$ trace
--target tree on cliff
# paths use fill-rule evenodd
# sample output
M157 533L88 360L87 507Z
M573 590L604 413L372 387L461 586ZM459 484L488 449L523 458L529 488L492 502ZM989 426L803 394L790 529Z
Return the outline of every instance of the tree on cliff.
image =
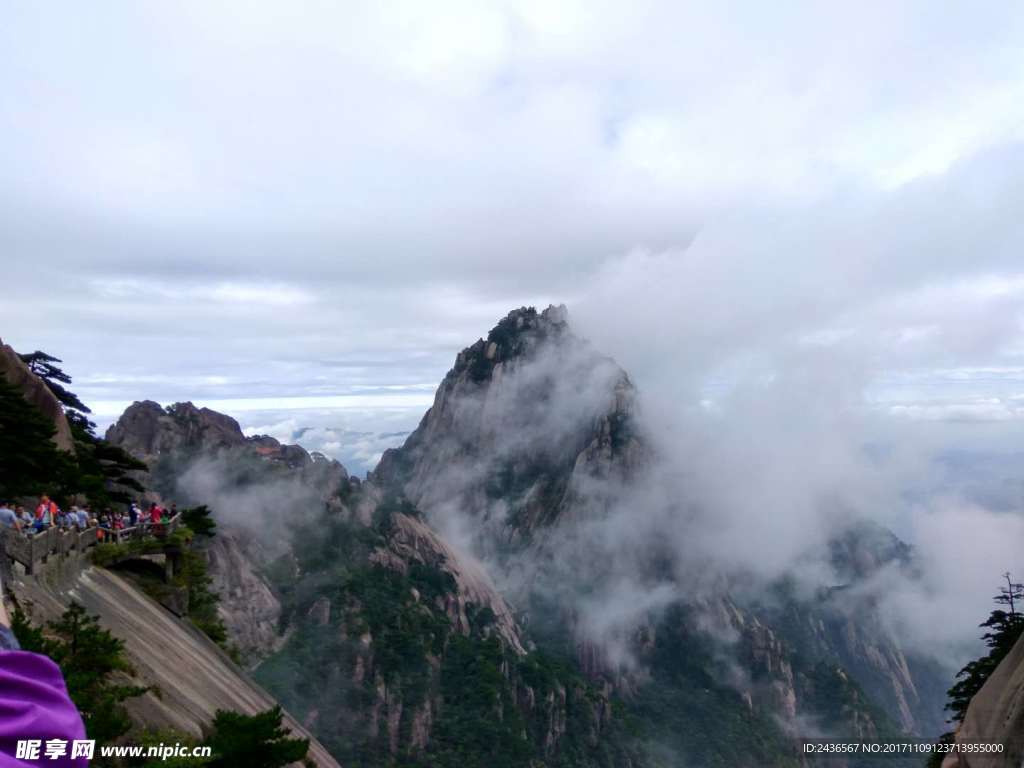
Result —
M145 489L131 476L132 471L145 470L146 466L122 449L107 442L95 435L95 424L86 416L92 412L78 396L64 386L72 383L72 378L57 365L63 360L38 350L31 353L18 355L32 372L42 380L62 405L74 439L77 464L71 477L65 477L64 490L70 493L83 493L96 503L104 504L113 501L124 503L131 501L128 491L141 492Z
M194 507L184 509L181 511L182 523L197 535L209 538L215 537L216 523L212 516L212 512L207 505L199 505Z
M961 723L964 719L971 701L1024 632L1024 617L1017 609L1020 602L1024 600L1024 584L1014 582L1011 573L1003 573L1006 583L993 598L997 606L1005 606L1008 610L1000 607L992 611L988 619L979 626L987 631L981 636L990 650L986 655L970 662L957 673L955 683L948 691L949 700L945 708L952 713L950 723ZM927 768L939 768L943 761L944 753L933 752L926 764ZM955 731L949 731L938 739L938 744L952 744L955 740Z
M37 377L41 378L63 407L69 422L82 421L89 423L85 416L92 411L73 393L62 386L71 383L71 377L55 364L63 361L44 352L38 350L31 353L19 354L20 358Z
M209 765L213 768L233 768L240 765L249 768L278 768L303 761L307 755L310 740L289 738L289 732L282 724L283 709L278 705L272 709L250 716L236 712L218 710L213 725L214 731L205 743L212 748L213 758Z
M957 675L957 681L948 692L950 699L946 708L952 712L952 721L961 723L972 698L978 692L1001 661L1007 655L1024 632L1024 617L1017 608L1024 597L1024 584L1013 582L1011 573L1005 573L1004 577L1007 583L993 599L999 607L992 611L988 619L979 626L987 631L981 636L990 650L988 654L967 664Z
M68 456L57 449L52 440L56 430L51 422L14 387L0 375L0 497L13 497L32 494L47 490L56 485L69 474L72 468L72 463Z

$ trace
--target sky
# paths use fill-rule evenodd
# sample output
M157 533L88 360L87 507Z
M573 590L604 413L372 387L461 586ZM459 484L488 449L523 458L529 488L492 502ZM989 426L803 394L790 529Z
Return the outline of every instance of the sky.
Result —
M61 357L102 428L134 399L191 400L234 415L246 428L321 449L361 472L417 423L454 356L515 306L566 302L576 327L625 366L655 409L670 403L716 408L750 382L773 383L794 401L775 413L868 411L913 424L915 440L1014 456L1024 403L1024 347L1021 343L1024 146L1024 10L1014 4L905 3L579 2L249 2L12 3L0 31L0 261L0 338L22 351L40 348Z

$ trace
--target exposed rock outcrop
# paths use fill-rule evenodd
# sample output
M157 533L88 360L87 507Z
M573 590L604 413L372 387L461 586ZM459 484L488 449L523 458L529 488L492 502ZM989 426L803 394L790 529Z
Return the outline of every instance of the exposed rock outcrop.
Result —
M529 307L513 311L484 338L461 352L437 391L433 405L401 448L386 451L372 477L380 486L399 487L432 523L442 525L450 508L457 508L481 521L476 545L484 552L529 540L537 529L582 513L600 514L599 500L587 492L597 482L624 483L642 463L645 450L634 429L635 389L624 371L570 331L565 307L550 307L540 313Z
M439 569L453 578L456 589L450 593L444 603L444 610L455 629L465 635L470 634L471 628L467 613L468 606L477 609L486 607L494 613L494 627L511 650L521 655L526 653L519 628L509 606L496 589L490 577L481 565L467 556L458 553L422 520L403 514L395 514L392 518L393 529L386 545L375 550L370 556L370 561L405 574L414 563L425 564Z
M228 631L232 642L238 649L243 659L255 662L278 649L285 639L279 635L280 602L262 574L257 569L250 550L257 545L249 532L239 529L223 531L212 539L204 549L211 578L211 587L220 597L218 612Z
M8 383L20 390L27 401L36 406L43 415L53 423L55 430L53 441L60 450L72 452L74 448L72 434L61 404L42 380L32 372L20 358L14 349L0 340L0 376L4 377Z
M1024 636L1022 636L1008 655L1003 659L978 693L972 698L956 737L957 743L967 745L1003 745L1004 751L998 754L961 754L956 761L947 761L954 768L1021 768L1024 764Z
M162 456L182 450L213 450L245 444L245 438L237 422L230 417L207 408L198 408L191 403L178 403L165 409L158 403L151 401L134 402L115 423L107 429L106 440L124 449L141 460L151 463Z

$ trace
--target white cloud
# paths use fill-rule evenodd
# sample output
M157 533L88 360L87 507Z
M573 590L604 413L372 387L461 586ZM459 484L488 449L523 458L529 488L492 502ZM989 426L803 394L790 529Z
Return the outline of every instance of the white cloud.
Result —
M456 353L518 304L567 300L581 329L634 375L661 436L693 471L701 497L720 505L722 528L706 531L709 546L729 543L736 530L754 532L732 550L770 571L789 561L817 528L822 498L837 494L855 510L891 510L913 536L899 491L945 483L920 463L952 446L1004 456L1017 452L1024 359L1023 199L1024 9L1015 4L933 3L596 2L523 0L487 3L304 3L302 13L280 2L19 4L1 27L0 240L5 288L0 331L17 349L57 353L102 422L134 399L191 400L238 416L248 428L294 436L365 468L417 420ZM883 474L861 451L872 440L891 446L899 460Z
M125 301L130 300L150 307L155 303L184 303L188 305L195 303L234 304L247 305L258 311L263 311L268 307L283 307L310 304L316 300L313 294L304 289L284 284L263 284L232 282L224 282L207 285L203 284L188 284L178 285L149 280L119 279L98 279L91 281L92 290L105 300Z

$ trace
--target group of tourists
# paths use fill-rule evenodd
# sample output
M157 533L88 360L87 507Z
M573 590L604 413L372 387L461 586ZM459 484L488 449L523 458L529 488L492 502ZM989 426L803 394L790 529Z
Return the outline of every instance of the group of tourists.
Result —
M23 505L0 501L0 527L14 528L29 536L43 532L51 528L82 531L91 528L97 529L101 536L104 531L118 531L137 526L149 527L162 525L164 519L174 517L177 513L176 504L165 510L153 501L145 512L141 503L132 502L126 512L106 508L97 513L88 504L82 505L73 504L65 511L47 495L43 495L32 512Z

